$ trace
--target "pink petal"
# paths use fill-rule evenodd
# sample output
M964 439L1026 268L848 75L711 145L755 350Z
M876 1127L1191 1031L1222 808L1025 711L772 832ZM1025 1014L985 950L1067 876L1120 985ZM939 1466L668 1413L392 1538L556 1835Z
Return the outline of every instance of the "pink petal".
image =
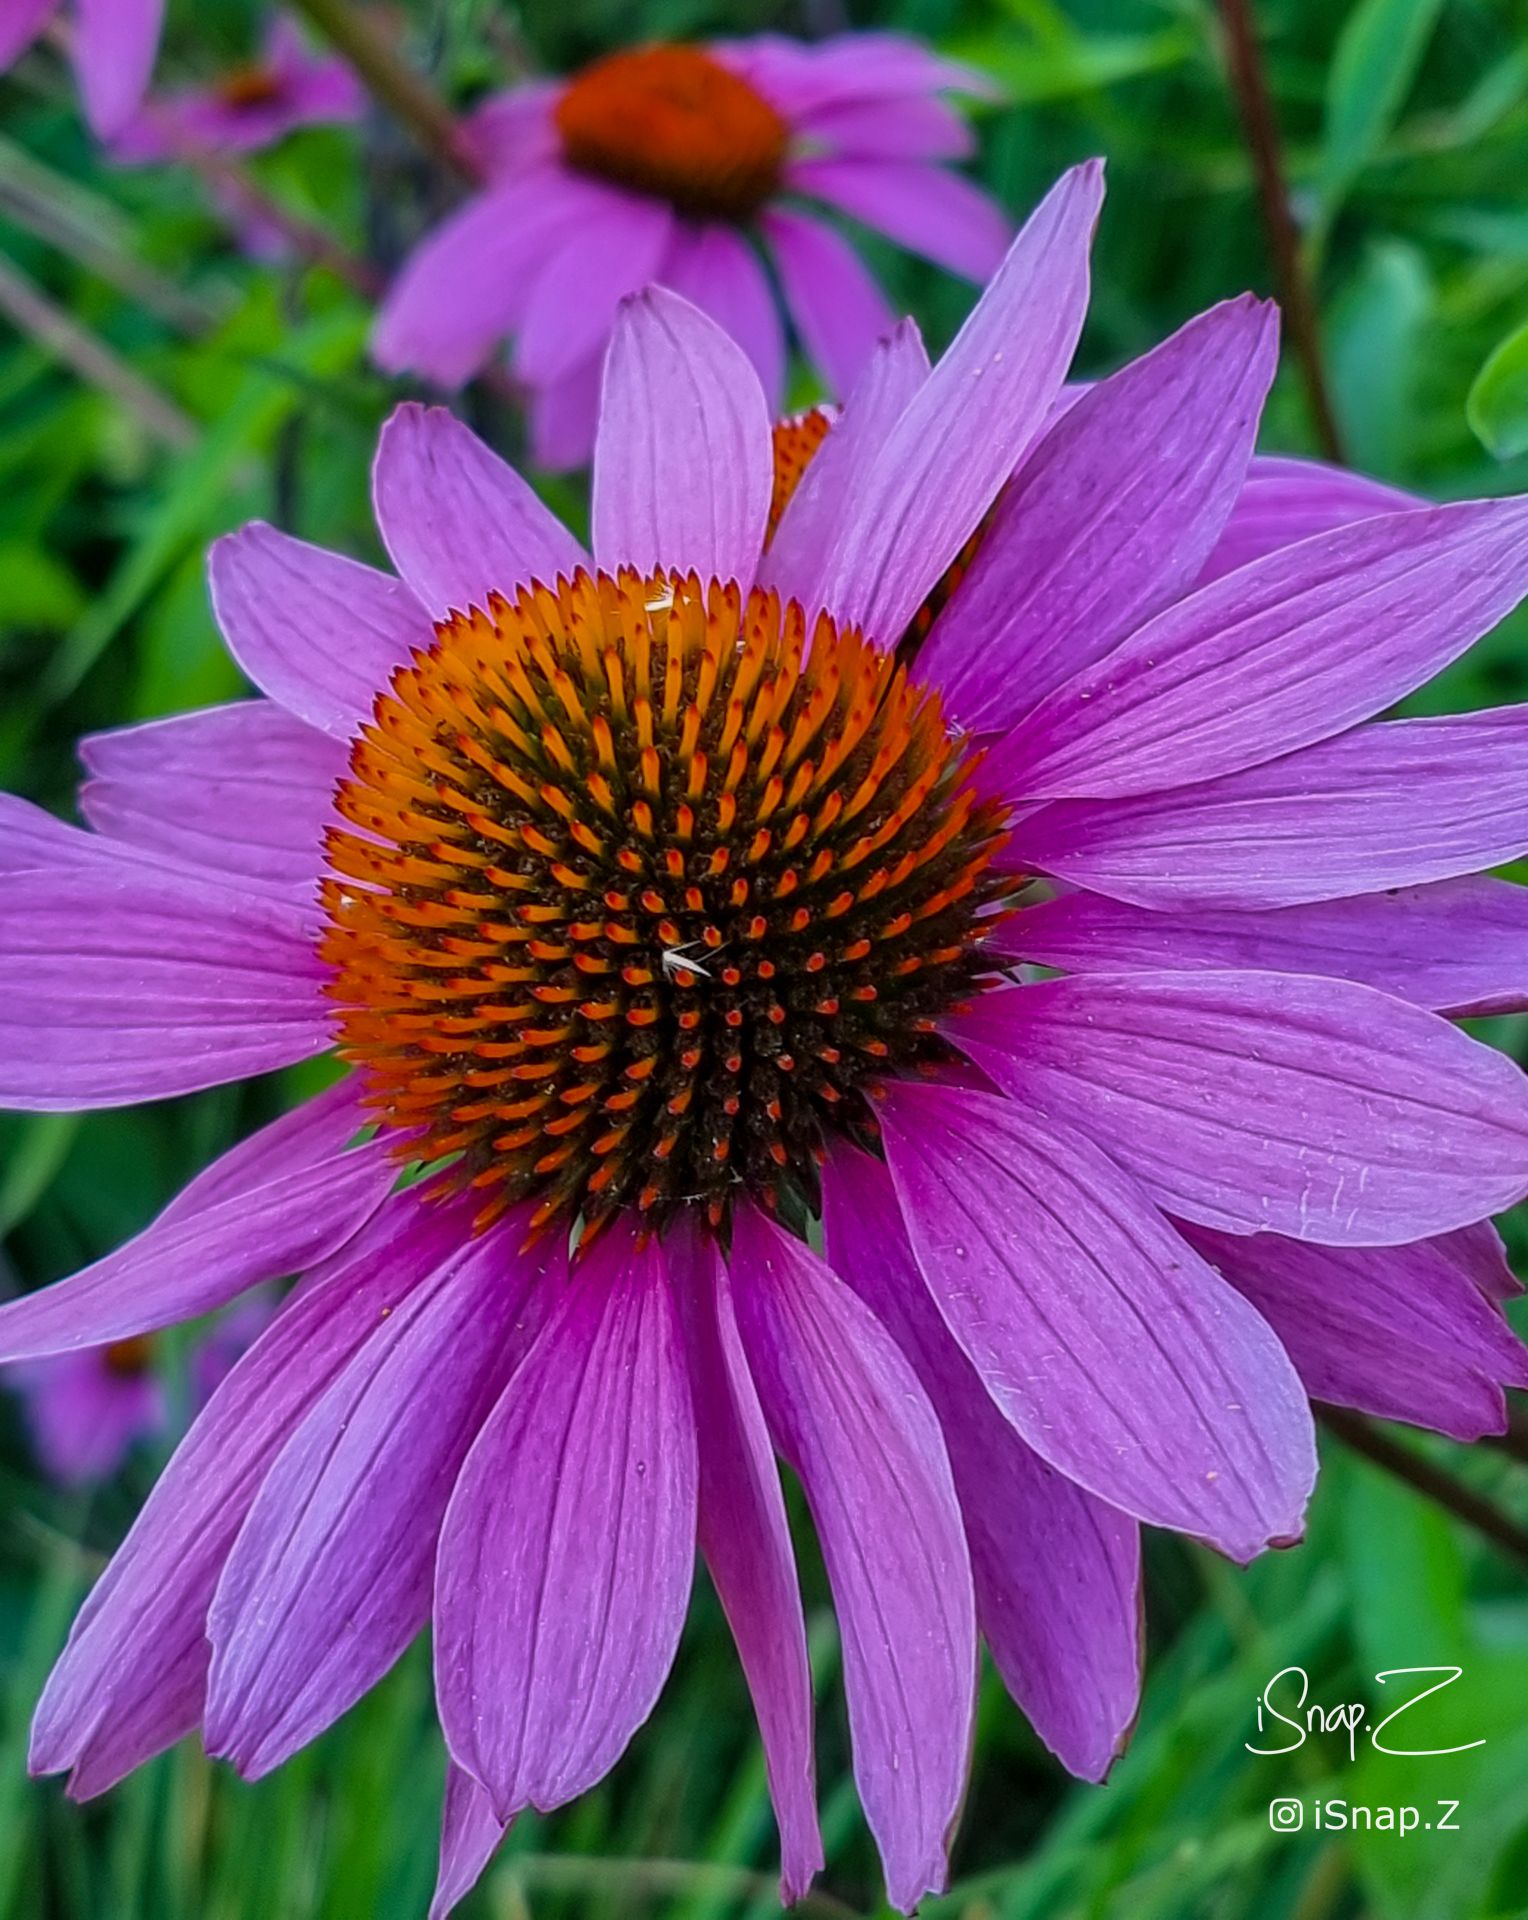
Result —
M681 1345L661 1254L655 1242L640 1252L614 1231L579 1264L559 1305L481 1430L447 1510L438 1559L435 1632L436 1688L442 1724L453 1758L487 1789L500 1820L529 1804L546 1811L579 1795L612 1767L655 1703L675 1654L691 1580L696 1520L695 1438Z
M392 562L434 619L471 606L484 607L493 591L511 599L517 588L536 580L548 586L590 564L584 550L523 478L448 410L408 403L398 408L383 427L373 470L373 494L377 522Z
M279 1119L226 1154L193 1180L153 1223L110 1255L49 1287L0 1305L0 1359L13 1360L98 1345L136 1336L209 1312L256 1284L302 1271L336 1251L376 1212L394 1182L397 1166L377 1143L346 1150L363 1119L355 1084L347 1082Z
M406 262L382 303L370 346L377 364L392 374L412 370L447 387L460 385L491 359L495 345L517 325L552 245L572 227L598 213L608 203L608 190L545 165L472 198L427 236Z
M855 491L888 435L929 373L929 364L916 323L908 318L877 344L858 382L798 484L760 568L761 581L778 589L782 597L814 603L815 583L851 512Z
M802 212L776 207L764 212L759 223L771 250L789 312L808 360L822 372L833 395L847 394L858 381L877 342L893 329L894 315L876 280L846 241L829 227Z
M476 1781L453 1762L448 1762L437 1883L426 1920L448 1920L448 1916L475 1886L508 1829L494 1814L490 1797Z
M1267 909L1419 885L1501 865L1528 852L1528 706L1362 727L1273 762L1189 787L1133 799L1052 802L1017 823L1005 861L1140 905L1169 909Z
M442 1255L441 1214L408 1194L396 1196L336 1261L316 1272L217 1388L153 1491L129 1534L82 1609L36 1712L29 1765L34 1774L75 1768L69 1791L81 1799L101 1792L195 1726L201 1717L208 1658L205 1618L222 1564L270 1462L296 1423L356 1351Z
M884 1864L888 1899L904 1911L945 1885L947 1842L961 1803L971 1738L976 1646L969 1564L949 1465L937 1422L909 1365L874 1316L805 1246L746 1205L735 1211L731 1270L744 1349L775 1441L802 1483L819 1537L840 1624L856 1782Z
M1024 799L1134 795L1214 779L1331 737L1379 712L1428 680L1507 614L1528 591L1528 512L1520 502L1474 502L1370 519L1280 550L1166 609L1108 655L1055 690L993 751L987 779Z
M1049 429L1009 483L972 565L918 655L919 676L940 686L947 707L972 731L1006 728L1056 687L1108 654L1129 633L1189 588L1242 486L1276 355L1276 320L1272 309L1246 296L1200 315L1156 349L1090 389Z
M777 301L757 253L734 228L713 221L702 225L680 223L658 279L716 321L745 351L758 376L770 415L779 411L785 376L785 343Z
M1312 1424L1299 1380L1267 1325L1184 1244L1130 1178L1080 1135L1034 1112L982 1094L897 1082L881 1108L889 1161L914 1253L946 1323L1008 1421L1037 1454L1103 1500L1151 1523L1201 1535L1237 1561L1299 1534L1316 1467Z
M90 776L79 794L82 814L97 831L142 849L284 889L314 890L323 867L323 829L334 817L332 796L348 767L344 750L274 704L257 699L87 736L78 749Z
M1457 1016L1515 1011L1528 1007L1528 888L1498 880L1474 877L1257 913L1232 910L1156 911L1084 892L1071 892L1022 910L994 932L992 948L1014 958L1074 972L1207 968L1324 975L1357 981L1425 1007Z
M236 892L188 870L183 873L117 846L114 868L20 875L8 881L0 907L0 1104L36 1111L122 1105L189 1092L291 1064L326 1049L334 1021L322 990L325 975L313 949L312 911L264 891Z
M271 1467L222 1572L207 1624L213 1650L204 1740L209 1754L230 1758L247 1779L263 1776L317 1736L384 1675L428 1620L435 1553L441 1522L464 1458L529 1341L525 1326L527 1298L566 1283L556 1258L532 1262L516 1254L525 1218L508 1219L487 1237L471 1237L470 1208L458 1211L461 1250L391 1314L308 1411Z
M1233 1232L1270 1231L1331 1245L1394 1245L1461 1227L1507 1207L1528 1192L1528 1083L1515 1063L1428 1012L1353 982L1274 973L1201 971L1078 976L983 995L949 1027L953 1039L1010 1095L1085 1131L1142 1181L1162 1206L1187 1219Z
M1267 1233L1233 1238L1201 1228L1185 1228L1186 1238L1263 1314L1280 1338L1312 1397L1437 1430L1465 1442L1504 1431L1508 1421L1502 1386L1528 1387L1528 1350L1451 1255L1447 1241L1427 1241L1379 1250L1305 1246Z
M656 279L675 230L675 217L666 203L611 189L606 203L566 229L550 250L527 295L517 326L512 365L516 377L532 387L559 379L596 354L608 341L620 302Z
M90 128L100 139L109 140L125 126L141 102L153 70L163 21L164 0L74 0L71 55Z
M1424 505L1418 499L1360 474L1310 461L1277 456L1257 456L1251 462L1245 486L1217 544L1206 563L1199 584L1205 584L1282 547L1351 522Z
M771 424L756 374L738 345L688 302L657 286L624 303L607 360L593 484L593 542L597 562L607 572L629 565L644 575L658 568L696 571L703 580L735 581L745 593L752 583L766 528L773 473Z
M795 191L822 199L906 248L980 285L996 271L1013 233L1010 221L988 195L960 174L915 160L827 158L798 160L788 169L787 182Z
M429 616L406 584L380 572L256 522L214 543L208 561L213 609L232 655L253 682L296 717L341 740L353 736L396 670L415 648L426 649L434 642Z
M1028 445L1043 427L1070 359L1086 311L1089 244L1102 197L1102 169L1091 163L1064 176L1026 225L952 346L894 426L854 501L854 510L824 568L810 602L829 608L840 622L855 621L884 644L892 645L977 526Z
M884 1167L856 1149L843 1149L831 1158L823 1174L825 1247L829 1262L885 1324L918 1372L944 1432L971 1553L979 1624L1006 1685L1050 1750L1075 1774L1101 1781L1124 1746L1138 1709L1142 1655L1138 1525L1048 1466L1013 1432L945 1326L913 1260L894 1190Z
M812 1683L794 1554L778 1474L758 1397L741 1345L726 1268L713 1244L692 1242L671 1255L684 1320L699 1447L699 1540L745 1669L763 1741L770 1787L782 1836L781 1901L787 1906L804 1896L824 1862L815 1804Z

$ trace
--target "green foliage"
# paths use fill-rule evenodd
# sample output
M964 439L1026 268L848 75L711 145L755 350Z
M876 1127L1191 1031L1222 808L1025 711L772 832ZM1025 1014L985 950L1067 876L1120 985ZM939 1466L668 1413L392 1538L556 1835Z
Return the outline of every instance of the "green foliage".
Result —
M1150 1654L1140 1730L1104 1789L1067 1781L987 1674L972 1792L949 1895L925 1908L931 1920L1495 1920L1528 1911L1528 1601L1520 1567L1330 1442L1308 1544L1240 1571L1167 1539L1150 1542ZM240 255L190 173L113 170L88 146L57 60L38 53L0 91L0 252L189 425L191 445L171 448L129 393L79 381L40 338L0 324L0 784L69 812L79 734L239 693L204 600L201 557L215 536L257 514L361 557L378 558L365 484L376 427L399 395L365 363L366 304L332 273ZM1343 432L1356 463L1437 499L1528 487L1528 50L1517 0L1270 0L1256 6ZM253 1787L183 1747L87 1810L24 1775L27 1718L75 1606L135 1513L160 1459L145 1457L89 1500L59 1493L37 1475L18 1419L0 1409L0 1920L416 1920L432 1880L441 1761L424 1646L310 1753ZM1271 278L1212 0L854 0L853 22L920 30L997 78L1009 98L977 109L981 174L1016 214L1071 160L1102 151L1111 179L1081 373L1094 376L1156 341L1198 308ZM774 1911L774 1831L750 1708L713 1594L699 1590L673 1685L608 1783L556 1817L522 1819L466 1913L470 1920L763 1920ZM0 1230L17 1284L35 1286L96 1257L142 1224L211 1155L312 1084L301 1074L144 1113L0 1120ZM642 36L835 26L845 15L831 0L529 0L412 0L410 51L464 101L519 68L553 67ZM442 201L405 138L376 123L357 136L306 134L253 164L269 191L352 250L390 260ZM1286 1754L1258 1755L1254 1700L1280 1667L1304 1666L1316 1699L1388 1706L1384 1669L1447 1662L1464 1669L1429 1721L1439 1744L1487 1744L1430 1760L1393 1758L1322 1735ZM807 1593L818 1683L820 1784L829 1862L814 1915L877 1914L877 1867L854 1801L831 1615L820 1569L808 1562ZM1275 1832L1266 1808L1279 1795L1376 1805L1459 1798L1462 1833ZM1528 621L1519 615L1415 705L1421 711L1528 698ZM866 238L866 253L938 347L960 322L971 290ZM257 7L173 6L169 69L180 76L248 49ZM1528 1473L1499 1455L1416 1442L1525 1520ZM1268 448L1315 451L1300 384L1286 365L1268 415ZM475 424L513 453L519 425L494 393L473 394ZM547 493L574 520L584 511L577 484L557 481ZM185 1342L161 1354L171 1387L184 1390Z

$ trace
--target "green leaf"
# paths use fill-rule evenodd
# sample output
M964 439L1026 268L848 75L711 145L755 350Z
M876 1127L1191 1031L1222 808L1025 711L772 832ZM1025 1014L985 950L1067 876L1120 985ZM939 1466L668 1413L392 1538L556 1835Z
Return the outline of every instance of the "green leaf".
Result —
M1349 16L1340 34L1330 67L1327 94L1321 192L1328 218L1387 136L1413 84L1441 9L1441 0L1364 0Z
M1528 322L1524 322L1495 347L1473 382L1466 400L1466 417L1472 430L1491 453L1502 460L1528 452Z

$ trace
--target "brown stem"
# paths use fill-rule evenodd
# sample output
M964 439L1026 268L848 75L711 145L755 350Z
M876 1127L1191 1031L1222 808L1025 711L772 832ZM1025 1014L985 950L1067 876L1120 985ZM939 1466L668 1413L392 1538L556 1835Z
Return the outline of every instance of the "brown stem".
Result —
M1343 445L1326 377L1314 299L1304 265L1285 174L1278 123L1268 88L1249 0L1218 0L1225 33L1230 77L1252 165L1280 303L1303 381L1312 426L1323 455L1336 463L1344 460Z
M107 345L52 301L11 263L0 257L0 314L86 382L104 392L135 417L144 429L174 450L183 451L196 444L200 436L198 426L174 402L136 372Z
M400 58L391 44L349 0L296 0L298 8L362 77L369 89L412 134L420 145L468 183L481 184L481 170L467 148L450 108L426 79Z
M1320 1416L1325 1426L1355 1452L1412 1487L1465 1522L1506 1553L1528 1564L1528 1529L1489 1500L1422 1455L1386 1435L1361 1416L1345 1410L1323 1407Z

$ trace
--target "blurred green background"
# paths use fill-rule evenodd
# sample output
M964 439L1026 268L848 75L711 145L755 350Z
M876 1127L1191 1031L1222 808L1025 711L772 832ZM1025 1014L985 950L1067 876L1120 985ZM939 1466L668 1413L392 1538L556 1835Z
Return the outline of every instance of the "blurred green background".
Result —
M1173 1539L1149 1542L1149 1669L1138 1737L1105 1789L1070 1783L987 1676L970 1802L938 1920L1347 1920L1499 1920L1528 1912L1528 1569L1329 1439L1309 1543L1240 1572ZM366 305L331 273L252 264L233 248L190 174L113 171L92 151L58 61L37 53L0 90L0 267L42 292L54 317L22 328L0 318L0 784L68 812L77 734L233 696L241 690L205 606L201 557L213 536L256 514L363 557L379 558L365 491L374 433L399 394L363 364ZM1528 17L1518 0L1265 0L1254 12L1281 123L1340 431L1352 463L1438 499L1528 487L1528 187ZM488 0L396 8L412 53L460 103L525 69L556 68L637 37L877 24L916 30L991 72L1007 98L980 111L981 173L1015 215L1070 161L1101 151L1111 178L1081 372L1104 372L1218 298L1273 285L1214 6L1190 0L756 0L545 0L517 11ZM23 1774L27 1719L72 1611L134 1513L159 1464L148 1449L94 1495L59 1493L36 1470L19 1416L0 1405L0 1919L399 1920L423 1914L433 1874L441 1758L422 1647L340 1727L277 1776L251 1789L184 1747L85 1810ZM701 1583L674 1681L653 1720L605 1786L553 1819L520 1821L466 1915L725 1920L774 1912L774 1835L748 1702L713 1594ZM11 1283L30 1287L74 1269L143 1224L205 1159L292 1097L292 1084L227 1091L128 1116L0 1118L0 1216ZM445 199L405 137L379 117L360 133L304 133L255 163L269 192L385 266ZM1486 1743L1437 1760L1387 1759L1328 1736L1280 1757L1254 1756L1256 1694L1280 1667L1307 1668L1315 1699L1384 1703L1377 1670L1448 1662L1464 1671L1427 1722L1437 1745ZM835 1637L820 1567L805 1569L819 1687L820 1780L829 1866L805 1913L877 1914L879 1876L848 1773ZM1459 1833L1279 1833L1267 1813L1276 1796L1420 1807L1457 1799ZM257 12L246 0L174 4L160 80L189 77L248 50ZM1428 706L1475 706L1528 697L1528 623L1520 614L1426 697ZM969 290L866 239L886 284L940 346L968 308ZM1496 1451L1403 1438L1528 1522L1528 1469ZM1266 421L1265 448L1315 450L1301 386L1287 364ZM55 336L66 323L107 359L94 381L61 365ZM465 398L474 422L512 453L517 424L491 394ZM185 1401L186 1339L159 1347L173 1397ZM548 491L576 519L576 484Z

